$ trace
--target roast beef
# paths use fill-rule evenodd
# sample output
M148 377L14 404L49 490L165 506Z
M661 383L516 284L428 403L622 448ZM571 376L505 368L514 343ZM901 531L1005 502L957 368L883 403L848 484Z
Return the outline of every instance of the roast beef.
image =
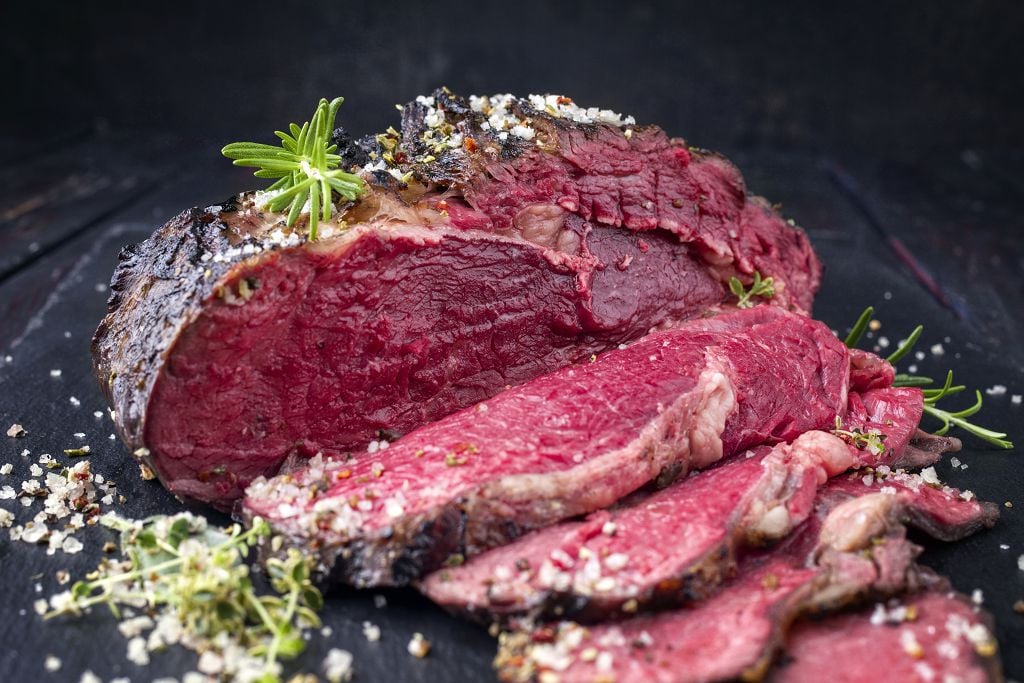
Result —
M994 520L996 507L923 485L888 491L886 483L873 481L856 489L827 485L819 495L814 513L794 534L775 547L745 556L736 577L710 598L688 607L590 627L567 621L502 634L495 664L503 681L557 680L566 683L606 679L622 683L655 681L676 683L761 678L782 644L789 624L799 614L833 610L868 596L886 596L917 587L921 581L913 559L919 550L906 540L903 522L925 517L915 508L957 507L970 522L942 531L948 537L968 533Z
M287 542L313 552L331 578L361 586L405 583L449 563L507 542L530 530L607 506L658 477L665 481L757 444L791 440L809 430L830 427L847 402L848 359L845 348L823 324L778 308L762 306L697 321L647 336L626 348L612 350L590 361L546 375L417 430L383 449L346 460L315 459L306 469L254 481L244 500L245 515L264 517Z
M769 679L774 683L818 683L825 680L840 683L919 681L923 682L994 683L1002 679L991 617L977 605L952 591L944 580L932 579L928 588L918 593L865 608L859 611L799 622L787 637L785 652Z
M523 116L521 129L501 131L461 99L444 92L407 107L401 132L341 150L349 161L367 162L363 173L372 186L358 202L338 208L316 242L305 241L303 220L290 230L282 216L260 212L251 193L210 208L188 210L161 227L148 241L125 249L112 282L109 312L94 336L94 371L114 410L117 433L175 495L228 506L255 476L274 474L286 457L338 456L363 450L370 442L402 434L534 377L734 301L726 283L733 275L748 283L754 270L775 279L775 305L807 312L819 283L819 265L804 234L744 189L740 175L726 160L669 138L657 127L638 128L586 118L563 103L548 111L532 110L524 100L505 103Z

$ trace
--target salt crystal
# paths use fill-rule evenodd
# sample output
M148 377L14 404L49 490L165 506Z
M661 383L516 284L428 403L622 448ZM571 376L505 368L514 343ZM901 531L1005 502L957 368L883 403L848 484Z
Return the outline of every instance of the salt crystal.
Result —
M1000 385L998 384L985 389L985 393L990 396L996 396L1005 395L1007 392L1007 387L1004 385Z
M61 377L62 373L62 370L58 369L51 369L49 374L53 378L57 378Z
M380 640L381 634L380 628L368 621L364 621L362 625L362 631L365 638L370 642L376 642Z
M325 678L331 683L340 683L351 680L353 673L352 667L353 657L351 653L341 649L333 648L328 651L322 666Z
M146 640L141 637L136 637L129 640L127 648L127 659L138 666L147 666L149 663L149 653L147 649Z

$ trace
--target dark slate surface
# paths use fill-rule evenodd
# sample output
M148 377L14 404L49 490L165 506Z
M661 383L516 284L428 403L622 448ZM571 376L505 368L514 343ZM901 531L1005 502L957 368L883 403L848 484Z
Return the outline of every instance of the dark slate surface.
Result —
M896 341L919 321L927 327L919 348L928 352L917 371L937 375L948 367L974 387L1008 386L1007 396L985 398L984 423L1007 431L1019 443L1024 443L1024 406L1010 404L1010 395L1024 392L1024 368L1014 335L1021 330L1020 271L1000 270L997 263L1019 263L1021 244L1002 233L982 232L980 240L961 240L956 228L960 199L936 193L928 183L953 176L964 194L989 185L974 176L981 171L954 158L920 167L849 162L898 232L978 315L964 322L934 302L887 251L861 213L836 188L816 156L760 152L737 155L752 189L782 203L786 213L806 225L828 269L816 314L839 330L851 322L865 305L875 304L884 327L876 334ZM112 508L132 518L182 509L156 482L142 482L122 445L110 439L110 419L92 415L106 406L90 374L89 337L105 309L105 287L121 246L145 238L156 224L189 205L212 203L238 189L245 178L201 162L169 175L153 189L124 198L124 206L99 217L84 208L77 221L68 220L63 238L28 260L11 259L21 264L0 281L0 360L0 401L0 428L19 421L30 433L23 439L0 438L0 462L13 462L16 471L0 483L15 485L28 476L28 465L42 452L59 455L62 449L82 444L72 433L85 432L95 471L117 482L128 502ZM47 556L44 549L11 542L0 532L0 680L77 680L86 668L106 679L121 675L140 681L194 669L194 656L178 650L156 655L144 671L125 660L125 640L117 633L114 621L100 610L85 619L42 622L32 611L32 602L60 589L53 574L63 568L78 576L96 565L107 531L92 528L82 536L88 547L82 554ZM348 591L331 596L323 616L333 635L315 635L299 664L314 671L330 646L352 650L360 681L488 681L495 642L481 629L447 616L411 591L386 591L388 607L376 609L371 594ZM1024 598L1024 572L1017 570L1017 559L1024 551L1024 479L1017 452L996 452L967 436L960 458L970 469L953 471L947 462L938 468L948 482L999 503L1010 502L996 528L951 546L926 541L925 562L951 577L955 587L968 592L979 587L996 618L1006 671L1011 677L1024 678L1024 617L1012 612L1012 602ZM1012 215L1013 186L985 194L981 210L968 202L966 208L978 226L1004 220L1018 232L1022 221ZM405 646L414 630L423 632L434 645L431 655L421 662L405 653ZM382 627L379 643L367 643L360 630L365 619ZM54 675L43 671L45 655L59 655L64 667ZM946 353L934 357L928 350L933 343L942 343ZM909 186L901 193L892 186L894 179ZM15 505L21 519L35 513ZM18 197L8 197L0 210L7 210ZM54 380L48 371L60 368L63 376ZM32 458L18 455L26 447Z

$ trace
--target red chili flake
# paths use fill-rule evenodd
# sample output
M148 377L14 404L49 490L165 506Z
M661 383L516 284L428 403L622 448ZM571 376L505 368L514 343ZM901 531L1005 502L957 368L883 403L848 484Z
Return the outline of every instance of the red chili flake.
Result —
M477 147L477 144L474 138L470 137L466 137L464 141L464 147L466 151L471 153L476 151Z
M544 643L549 643L554 642L556 635L555 630L551 627L541 627L531 633L531 639L533 642Z
M447 211L448 205L445 200L439 200L436 205L437 210L441 212Z

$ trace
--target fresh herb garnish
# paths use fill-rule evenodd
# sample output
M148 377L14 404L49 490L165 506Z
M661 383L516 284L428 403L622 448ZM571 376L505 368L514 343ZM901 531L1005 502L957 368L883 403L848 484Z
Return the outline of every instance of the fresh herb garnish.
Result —
M924 412L940 420L943 425L934 433L940 436L947 433L951 425L956 426L992 444L1005 449L1013 448L1012 442L1006 439L1006 434L987 429L964 419L977 413L982 408L983 400L980 391L975 390L976 402L970 407L960 411L952 412L939 408L936 404L939 400L966 390L966 385L952 385L953 372L949 371L944 385L940 389L922 389ZM847 347L852 348L859 342L870 321L874 311L873 307L868 307L862 313L844 341ZM895 364L907 354L919 339L923 331L923 325L917 325L912 332L886 360L891 364ZM895 376L893 387L921 387L933 384L934 380L929 377L899 373ZM837 417L836 434L840 425Z
M841 417L837 415L835 419L834 434L842 438L860 450L865 450L876 456L885 452L884 440L886 439L886 435L880 432L874 431L866 431L856 428L849 430L844 429Z
M943 435L948 432L950 425L954 425L992 444L1005 449L1013 449L1013 443L1005 438L1007 434L994 431L972 423L964 419L977 413L982 407L983 401L981 391L975 390L976 399L974 404L968 408L954 412L947 411L936 407L936 403L946 396L958 393L966 389L963 385L952 385L953 373L949 370L943 387L938 389L923 390L924 398L924 411L943 422L942 427L935 431L935 435Z
M276 594L256 594L245 560L254 544L271 533L267 523L257 518L246 532L236 525L225 531L207 525L205 518L183 513L171 516L158 516L139 523L108 515L101 519L105 525L120 531L124 562L104 562L90 580L75 583L70 591L50 598L51 610L45 618L81 613L94 605L106 605L118 619L125 608L141 609L157 618L157 634L162 620L170 620L180 627L180 642L199 652L212 651L223 656L230 647L244 651L244 659L225 666L246 670L248 680L270 683L281 681L281 659L292 659L304 650L303 629L321 625L316 612L324 604L309 575L309 560L292 548L283 559L272 558L266 562L269 581ZM239 673L225 669L224 674Z
M750 308L754 306L753 297L761 297L767 299L772 298L775 294L772 277L763 278L759 272L755 271L753 275L753 281L749 289L744 287L743 283L735 276L731 277L729 281L729 287L731 292L736 296L738 300L736 304L738 308Z
M317 237L318 220L329 221L333 212L333 192L348 201L354 200L365 191L365 183L360 177L339 169L341 157L334 153L337 147L329 142L337 111L344 98L339 97L329 102L322 98L312 118L300 126L294 123L290 124L289 132L275 131L275 135L281 139L281 147L251 142L232 143L222 149L223 155L234 160L233 165L258 168L254 175L261 178L278 178L262 196L262 203L271 211L280 212L289 206L287 224L291 227L302 213L309 213L308 235L312 241Z

